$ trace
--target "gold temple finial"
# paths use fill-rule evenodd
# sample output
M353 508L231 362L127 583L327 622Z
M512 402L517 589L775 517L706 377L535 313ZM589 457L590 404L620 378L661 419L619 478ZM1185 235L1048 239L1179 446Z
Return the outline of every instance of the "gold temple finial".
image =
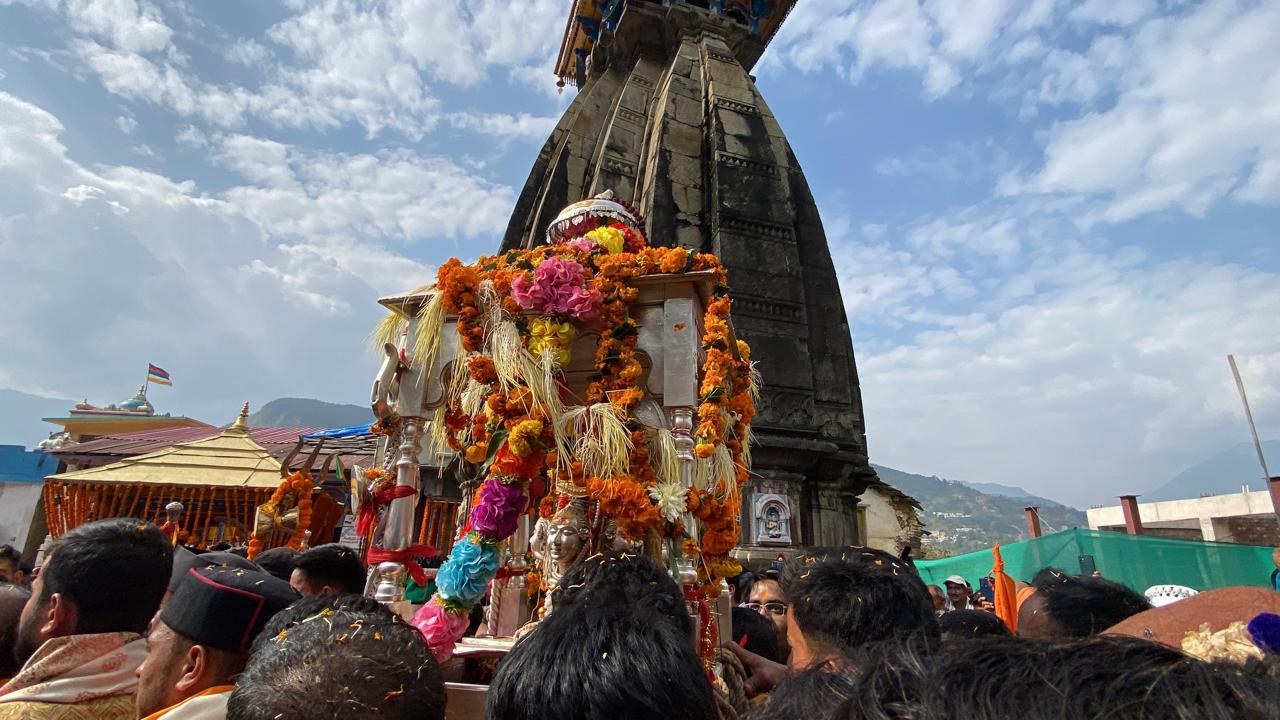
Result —
M247 420L249 413L249 402L244 402L240 413L229 429L241 431L247 433L249 429L247 422Z

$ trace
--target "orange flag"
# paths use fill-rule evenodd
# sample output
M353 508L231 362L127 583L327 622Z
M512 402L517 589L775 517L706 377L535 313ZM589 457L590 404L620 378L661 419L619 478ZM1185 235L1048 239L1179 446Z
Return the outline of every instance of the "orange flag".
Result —
M995 614L1004 622L1011 632L1016 634L1018 614L1015 582L1004 571L1004 564L1000 551L1000 547L998 543L993 546L994 563L992 571L994 583L994 594Z

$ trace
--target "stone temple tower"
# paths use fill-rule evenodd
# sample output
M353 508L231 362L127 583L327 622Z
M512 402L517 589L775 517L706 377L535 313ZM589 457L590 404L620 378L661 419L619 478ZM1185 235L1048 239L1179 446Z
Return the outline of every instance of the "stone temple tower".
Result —
M727 268L735 299L732 321L738 334L750 343L765 379L764 396L755 424L759 441L754 450L756 476L744 493L743 544L754 560L775 555L779 546L854 544L867 533L858 527L858 498L870 485L885 489L868 463L862 405L849 328L823 227L808 184L783 132L748 73L796 0L578 0L567 25L556 74L580 89L539 154L514 211L503 242L504 249L540 243L551 220L565 206L609 188L646 215L651 244L677 244L718 255ZM902 533L900 545L918 541L919 525Z

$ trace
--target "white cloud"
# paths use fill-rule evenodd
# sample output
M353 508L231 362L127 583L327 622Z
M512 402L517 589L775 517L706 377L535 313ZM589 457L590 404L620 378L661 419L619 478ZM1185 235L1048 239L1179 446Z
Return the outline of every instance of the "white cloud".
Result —
M14 0L20 4L52 10L61 9L73 31L107 40L115 46L128 51L143 53L160 51L169 47L173 33L164 20L160 11L149 2L132 0Z
M1013 5L1012 0L981 0L977 1L955 0L929 0L927 8L937 24L942 37L940 45L942 50L948 54L966 58L973 58L985 52L1006 20Z
M255 118L279 127L327 130L355 122L372 138L390 129L418 141L438 123L442 106L432 90L432 83L474 85L489 77L494 68L514 71L535 62L546 63L558 47L564 7L552 0L522 2L406 0L384 3L355 0L334 0L292 7L298 11L266 30L265 41L249 38L228 39L217 51L229 62L255 69L258 79L254 87L205 80L191 68L187 57L175 44L176 34L153 5L132 0L24 0L28 4L61 13L76 36L69 46L77 58L115 95L164 107L182 117L222 128L239 129ZM491 133L492 122L482 118L460 127ZM528 120L513 124L513 131L530 133ZM553 89L548 71L541 82ZM190 23L187 11L174 13Z
M1249 385L1263 432L1280 432L1280 339L1266 329L1280 313L1280 274L1238 265L1186 259L1153 264L1132 248L1090 250L1065 217L1038 228L1034 224L1052 220L1022 207L1009 234L1034 238L1008 274L992 276L981 245L952 245L946 255L912 251L911 235L922 227L1001 226L1010 213L998 211L984 220L945 216L922 225L889 229L874 240L847 234L842 221L828 222L834 257L859 354L859 369L872 458L890 466L1028 486L1050 496L1085 505L1121 492L1139 492L1158 485L1185 466L1234 443L1239 433L1238 407L1223 357L1228 351L1249 359ZM896 340L860 341L870 325L891 329ZM957 284L949 297L943 281Z
M988 138L984 141L967 143L953 142L941 148L919 147L907 156L881 158L875 166L877 173L889 177L911 177L922 176L946 183L974 183L1006 172L1010 166L1009 154L992 139Z
M207 137L203 131L193 125L187 125L181 129L175 137L175 140L179 145L195 149L204 149L208 147L209 142Z
M125 116L120 116L116 118L116 125L124 135L132 135L136 130L138 126L137 122L133 117Z
M855 83L875 69L898 68L919 72L925 98L940 97L979 77L1000 77L991 97L997 100L1023 98L1017 113L1022 120L1036 119L1047 106L1056 120L1039 135L1044 145L1044 163L1006 176L1000 186L1003 194L1042 193L1091 203L1080 215L1081 223L1119 222L1174 208L1198 217L1225 198L1256 204L1280 204L1280 46L1273 39L1280 22L1280 4L1210 0L1202 4L1159 7L1151 0L1088 0L1068 8L1048 0L1018 7L1003 0L968 3L940 0L882 0L848 3L831 1L800 4L776 40L768 65L811 72L831 67ZM1085 41L1052 21L1065 15L1075 26L1092 28ZM906 160L888 159L878 169L886 175L907 173Z
M1155 12L1157 8L1154 0L1087 0L1068 13L1071 19L1079 22L1127 26L1132 25Z
M403 249L427 243L492 236L505 221L513 191L472 178L454 165L401 150L378 154L325 154L244 136L216 136L208 141L228 167L246 176L245 184L211 196L194 184L121 164L89 168L72 159L59 137L64 126L53 114L0 91L0 274L8 293L40 301L15 304L0 319L0 343L19 350L0 357L0 373L11 386L49 388L61 396L112 397L141 362L163 358L167 367L193 380L156 401L216 423L225 420L243 398L261 400L287 394L314 395L320 387L330 399L348 401L363 397L370 366L360 344L379 313L374 297L429 281L434 265L402 255ZM338 339L322 364L299 361L325 338L349 338L345 354ZM51 286L75 291L49 294Z
M406 150L385 150L372 154L321 154L245 136L219 137L216 159L259 184L234 187L224 196L271 234L301 238L381 236L406 241L432 238L463 239L496 237L504 231L515 197L511 189L478 179L445 157L421 157Z
M237 38L226 51L227 58L236 63L251 68L263 67L271 57L271 52L260 42L251 38Z
M1148 21L1130 41L1114 43L1080 70L1118 71L1113 84L1120 92L1111 108L1055 124L1048 135L1044 163L1030 179L1028 187L1041 192L1079 194L1097 198L1102 204L1093 219L1121 221L1175 207L1197 216L1244 184L1235 197L1248 202L1280 203L1280 189L1269 178L1280 157L1280 45L1275 44L1273 28L1280 27L1280 6L1265 3L1243 11L1225 3L1208 3L1184 18L1161 18Z
M534 116L524 112L513 114L464 112L459 112L448 115L449 123L454 127L500 138L525 139L542 141L547 138L558 122L559 117L543 116Z

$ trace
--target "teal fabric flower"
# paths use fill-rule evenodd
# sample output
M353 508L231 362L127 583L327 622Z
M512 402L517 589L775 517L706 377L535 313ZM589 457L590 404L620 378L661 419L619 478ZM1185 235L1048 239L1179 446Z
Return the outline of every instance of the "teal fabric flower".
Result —
M449 557L439 569L436 580L438 592L442 599L455 602L467 606L473 606L482 598L491 579L496 575L499 565L497 548L487 543L477 543L470 533L455 543Z

